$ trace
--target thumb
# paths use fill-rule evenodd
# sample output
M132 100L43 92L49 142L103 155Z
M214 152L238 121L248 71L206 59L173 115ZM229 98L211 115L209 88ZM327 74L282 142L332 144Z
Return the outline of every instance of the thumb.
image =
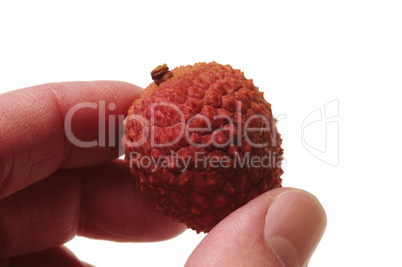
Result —
M186 266L290 266L303 267L307 265L310 258L324 233L326 225L326 215L324 209L316 198L306 191L290 188L279 188L267 192L248 203L231 214L217 225L202 241L193 252L187 261Z

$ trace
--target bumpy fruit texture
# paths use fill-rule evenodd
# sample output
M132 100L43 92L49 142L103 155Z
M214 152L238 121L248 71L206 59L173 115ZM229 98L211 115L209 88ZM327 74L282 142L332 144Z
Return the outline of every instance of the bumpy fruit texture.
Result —
M233 211L264 192L281 186L281 163L283 151L281 147L281 139L276 127L270 104L264 100L263 95L250 79L246 79L241 71L233 69L229 66L212 62L178 67L169 72L166 65L157 67L152 74L154 80L128 110L128 115L124 121L125 135L122 142L126 152L126 160L141 192L150 197L158 208L176 220L199 232L208 232L219 222Z

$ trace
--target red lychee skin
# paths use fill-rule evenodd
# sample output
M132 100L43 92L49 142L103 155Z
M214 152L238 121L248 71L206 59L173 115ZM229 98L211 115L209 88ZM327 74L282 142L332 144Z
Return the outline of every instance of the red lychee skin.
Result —
M126 153L126 160L130 167L131 173L142 193L152 198L157 208L163 211L177 221L185 224L198 232L208 232L219 222L233 211L264 192L281 186L281 163L283 151L281 147L281 139L276 127L270 104L264 100L263 95L251 80L246 79L241 71L235 70L230 66L212 62L179 67L172 70L173 77L162 82L157 86L154 81L145 89L140 98L135 101L128 111L128 115L124 121L125 134L122 140ZM269 163L257 165L250 164L252 157L265 158ZM224 158L226 163L215 164L218 160ZM208 159L214 158L215 162L204 160L204 156ZM187 169L182 160L189 161ZM261 114L267 120L259 119ZM245 128L250 129L246 135Z

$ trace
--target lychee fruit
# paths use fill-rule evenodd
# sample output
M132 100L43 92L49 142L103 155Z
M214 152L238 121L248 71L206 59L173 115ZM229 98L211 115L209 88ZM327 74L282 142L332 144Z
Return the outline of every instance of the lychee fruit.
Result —
M170 71L166 64L158 67L150 73L154 81L143 92L139 99L134 100L123 123L125 132L122 142L131 173L141 192L151 198L156 207L176 220L199 232L208 232L218 223L233 211L264 192L281 186L281 165L283 150L281 146L281 139L276 127L276 121L272 114L271 106L263 97L263 93L239 70L234 69L230 66L212 62L178 67Z

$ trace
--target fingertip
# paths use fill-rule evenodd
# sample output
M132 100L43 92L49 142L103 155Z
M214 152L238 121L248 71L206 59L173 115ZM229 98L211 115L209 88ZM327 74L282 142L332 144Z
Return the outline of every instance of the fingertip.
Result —
M291 189L281 193L275 197L266 214L264 229L264 237L267 243L278 256L285 266L306 266L315 249L320 241L326 228L327 220L325 211L316 197L306 191L297 189Z
M81 83L88 83L88 87L96 91L104 91L106 98L112 97L119 103L124 103L128 102L130 107L132 102L140 96L144 89L134 84L122 81L104 80L95 80L97 81L83 82L76 82L78 87L81 87Z
M235 211L218 224L204 239L197 247L187 261L187 266L232 266L236 265L255 266L306 266L325 229L326 223L326 217L325 212L317 198L305 191L292 188L278 188L266 192Z
M122 122L134 100L139 97L143 89L140 87L126 82L116 81L91 81L89 82L74 82L55 84L50 85L58 100L58 104L64 125L64 130L66 142L64 159L61 168L74 168L94 165L106 162L116 158L122 155L123 151L120 146L120 140L123 134Z
M186 230L185 225L174 221L168 216L157 210L149 198L142 195L137 187L126 163L121 160L116 160L99 166L87 168L83 173L85 177L82 182L82 196L84 205L82 207L83 216L79 234L90 238L111 240L123 242L152 242L166 240L170 239L180 234Z

